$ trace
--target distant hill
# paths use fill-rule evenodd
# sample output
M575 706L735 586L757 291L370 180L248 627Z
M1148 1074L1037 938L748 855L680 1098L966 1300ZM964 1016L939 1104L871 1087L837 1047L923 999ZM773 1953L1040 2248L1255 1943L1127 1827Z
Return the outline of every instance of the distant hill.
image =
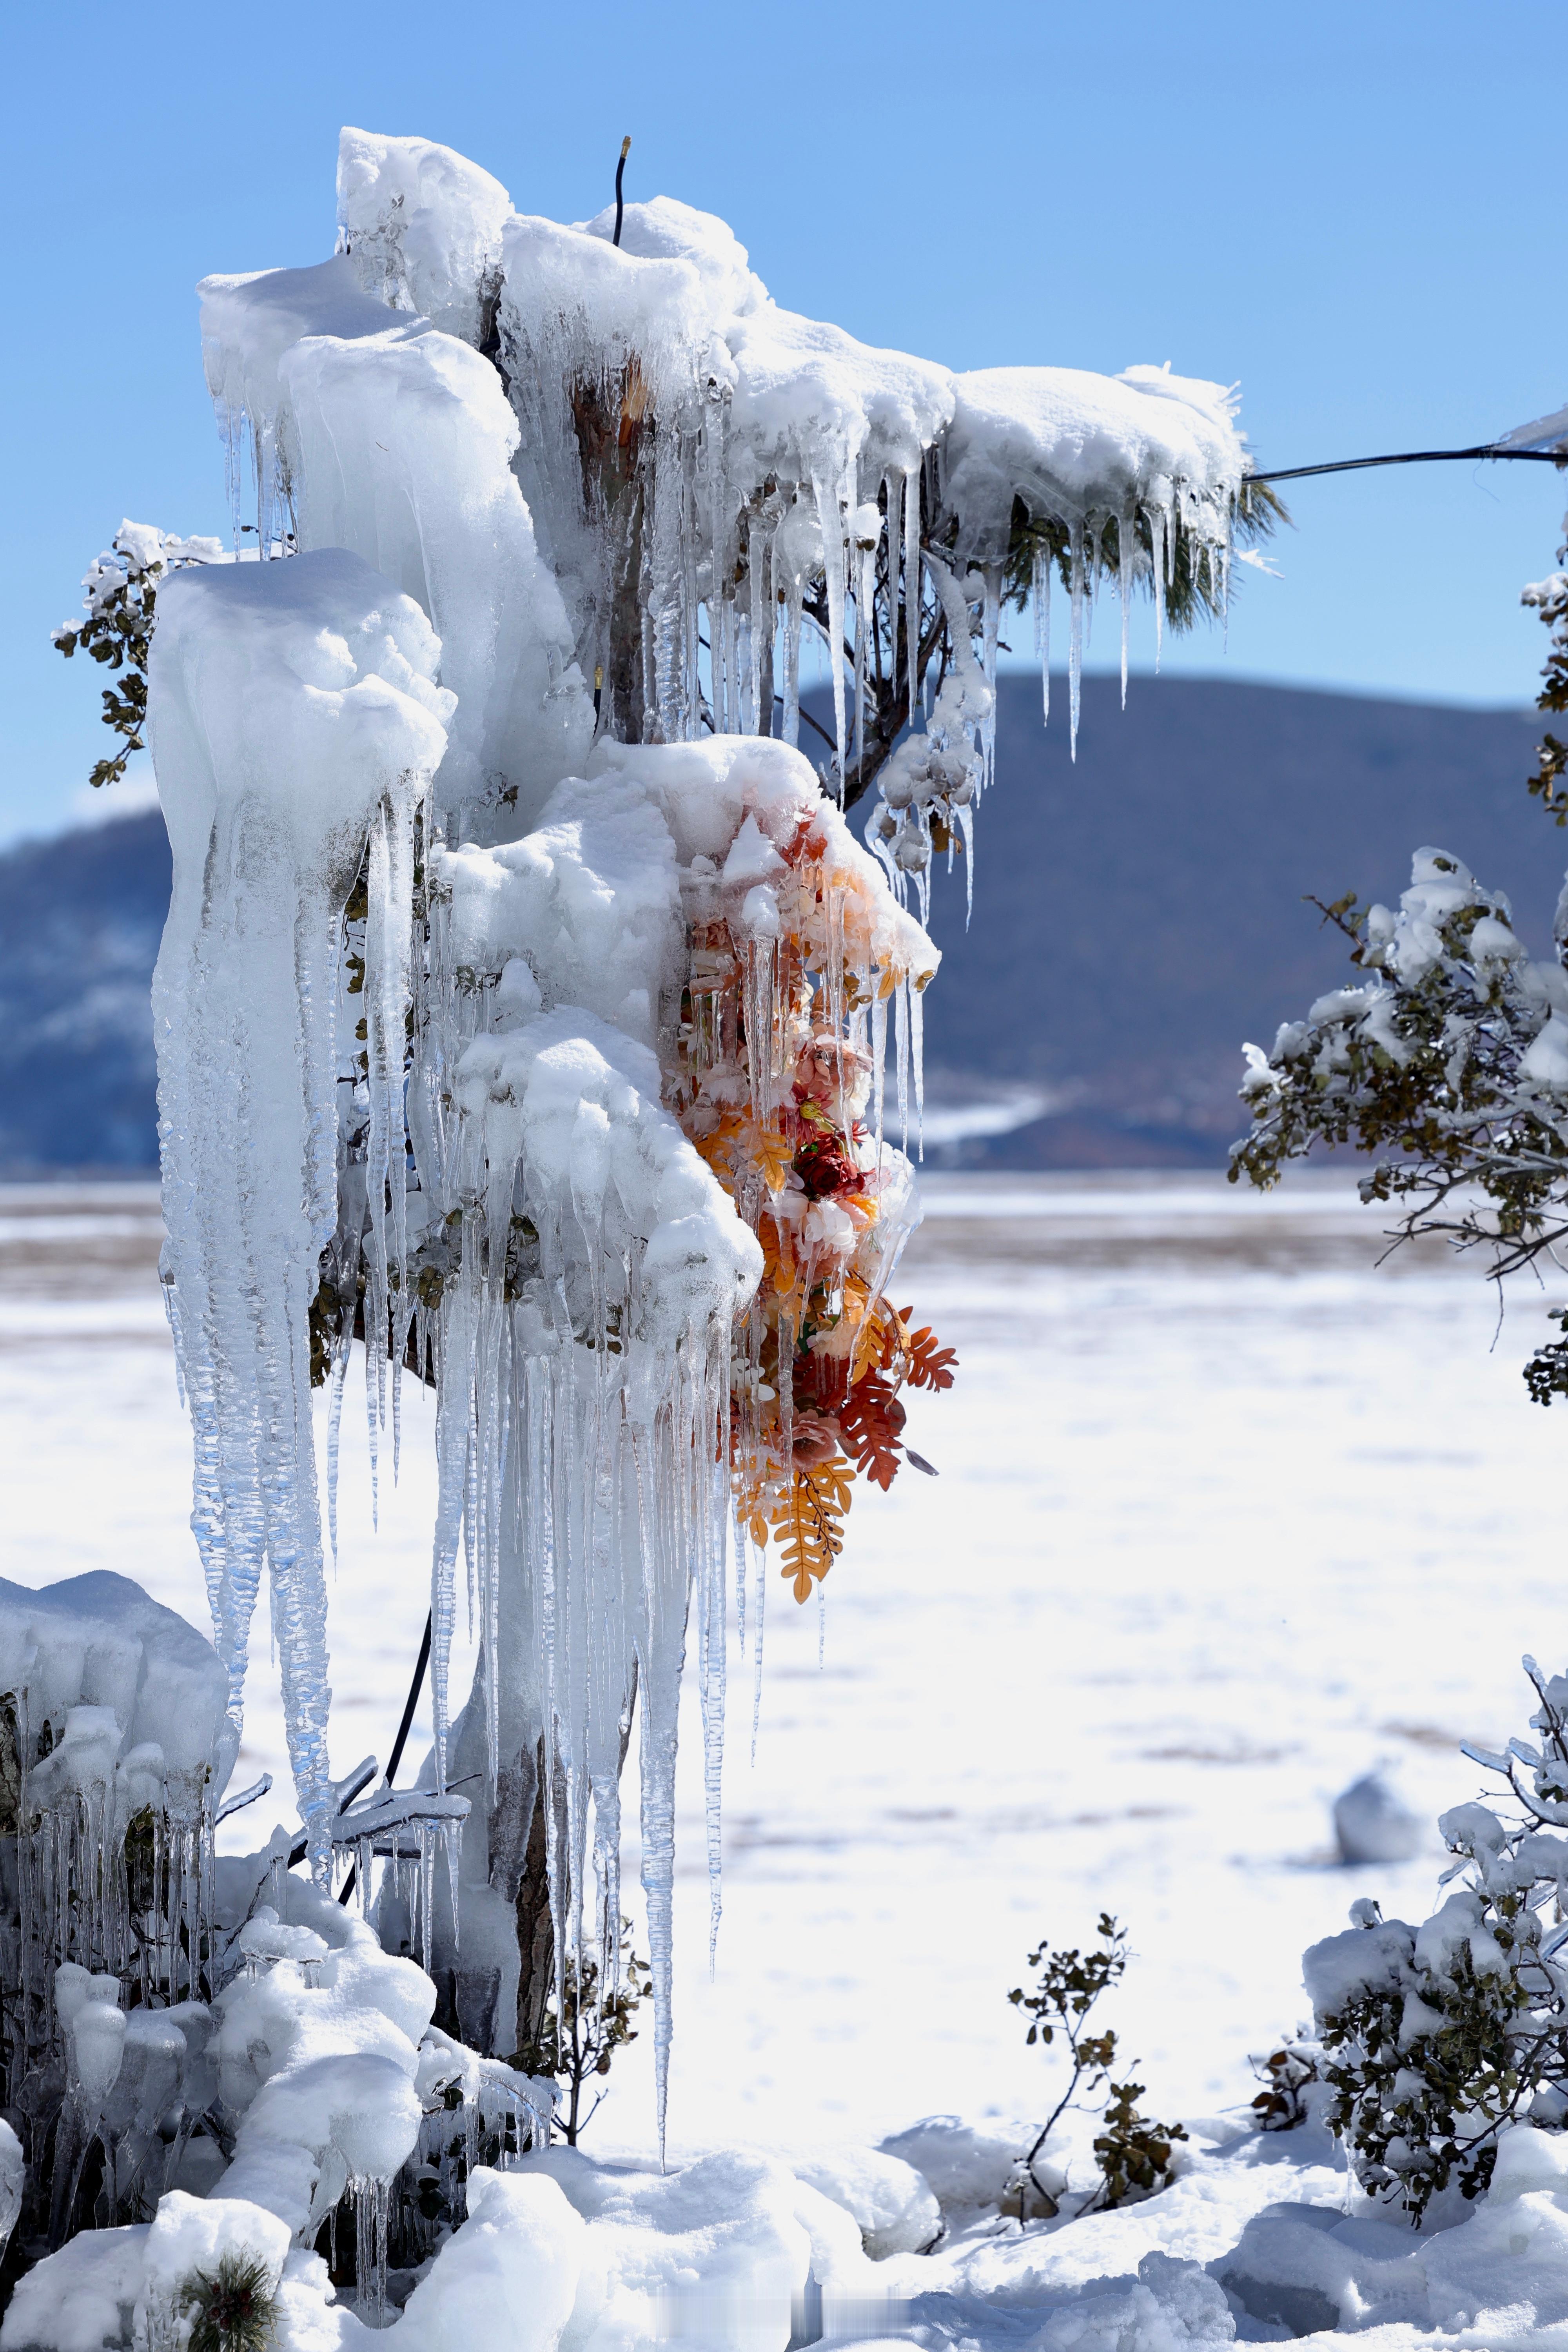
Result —
M959 1159L992 1167L1217 1164L1241 1121L1236 1094L1241 1039L1270 1043L1276 1026L1344 974L1342 947L1302 895L1331 899L1353 887L1392 900L1407 883L1410 851L1426 841L1452 849L1490 884L1510 889L1524 938L1543 954L1568 845L1523 790L1540 723L1529 713L1473 711L1213 680L1135 678L1123 714L1113 679L1087 678L1077 766L1069 763L1064 692L1054 686L1052 725L1042 732L1038 679L1015 675L1001 682L996 786L978 814L974 920L965 935L962 873L934 881L932 926L946 961L926 1001L926 1056L937 1104L1035 1087L1050 1112L1003 1136L957 1145ZM14 1177L74 1170L142 1171L156 1164L153 1054L147 990L169 889L169 855L160 818L152 812L0 855L0 1171Z
M153 1055L149 986L169 897L171 864L162 817L155 810L16 847L0 857L0 1173L12 1178L64 1172L142 1174L157 1165Z
M1531 713L1469 710L1187 677L1132 680L1123 713L1115 679L1086 678L1076 766L1069 761L1065 692L1053 684L1051 725L1042 733L1038 679L1010 676L1001 682L995 785L977 814L973 921L965 934L962 876L934 879L931 926L945 962L925 1002L925 1053L937 1100L975 1091L975 1081L1035 1081L1055 1103L1051 1116L960 1153L990 1167L1221 1164L1226 1142L1247 1124L1237 1098L1243 1039L1270 1045L1278 1024L1348 975L1343 943L1302 896L1331 901L1352 888L1394 902L1409 882L1411 852L1427 842L1452 850L1491 887L1509 889L1526 942L1545 955L1568 845L1524 790L1542 722Z

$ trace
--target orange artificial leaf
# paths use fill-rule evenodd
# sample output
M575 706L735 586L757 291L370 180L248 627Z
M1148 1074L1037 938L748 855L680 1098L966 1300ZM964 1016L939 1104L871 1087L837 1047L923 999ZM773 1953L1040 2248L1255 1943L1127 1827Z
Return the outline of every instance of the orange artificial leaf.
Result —
M873 1371L854 1385L836 1415L847 1451L858 1470L886 1492L898 1472L902 1446L901 1433L907 1415L890 1382Z
M789 1486L774 1507L773 1526L780 1539L781 1574L790 1580L796 1602L805 1603L815 1582L825 1577L844 1546L843 1521L850 1505L853 1471L837 1456L814 1469L794 1472Z
M792 1147L777 1130L752 1126L749 1128L748 1141L753 1163L762 1174L770 1192L776 1193L783 1188L793 1159Z
M902 1328L901 1348L906 1360L905 1377L911 1386L940 1391L952 1387L957 1358L954 1349L940 1346L930 1326L910 1333L907 1328L913 1308L899 1309L899 1320Z

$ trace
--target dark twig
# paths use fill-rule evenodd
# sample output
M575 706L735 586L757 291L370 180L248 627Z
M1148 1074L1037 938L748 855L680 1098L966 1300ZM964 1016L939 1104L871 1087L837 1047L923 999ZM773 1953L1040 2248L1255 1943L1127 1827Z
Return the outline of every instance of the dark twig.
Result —
M616 174L616 221L613 240L614 246L618 248L621 241L624 209L623 185L625 166L632 143L629 134L624 137Z

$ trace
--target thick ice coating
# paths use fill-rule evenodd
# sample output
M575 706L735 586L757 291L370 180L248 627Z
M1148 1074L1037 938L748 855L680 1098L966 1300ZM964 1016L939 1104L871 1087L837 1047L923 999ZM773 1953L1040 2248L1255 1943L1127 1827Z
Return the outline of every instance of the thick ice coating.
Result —
M661 2093L668 2042L674 1765L679 1675L690 1631L702 1706L712 1920L720 1909L718 1807L730 1586L759 1664L764 1549L804 1601L833 1566L856 1477L885 1485L899 1465L902 1383L945 1384L951 1357L888 1294L918 1208L910 1163L883 1130L889 1048L902 1142L921 1128L921 995L938 961L923 927L933 855L972 848L972 807L991 772L1003 578L1070 572L1075 646L1101 563L1161 588L1176 542L1222 586L1244 458L1226 394L1159 371L999 370L967 377L779 308L727 224L662 195L573 226L515 212L499 182L432 142L345 130L339 156L339 252L320 266L204 280L203 350L236 480L247 437L257 476L256 562L210 562L160 589L150 721L176 876L156 989L171 1312L196 1438L195 1517L235 1729L254 1601L268 1569L295 1773L315 1872L352 1848L385 1930L430 1956L495 2052L538 2042L543 1967L519 1962L520 1892L543 1843L556 1994L590 1965L607 1998L619 1969L619 1772L637 1736ZM328 1488L354 1331L365 1333L373 1433L412 1370L437 1386L439 1503L432 1560L435 1790L384 1791L339 1818L327 1765L325 1604L310 1412L311 1372L331 1379ZM833 749L819 775L801 754L801 650L814 631L828 651ZM467 1706L447 1689L460 1553L483 1651ZM881 793L863 847L844 821L853 757ZM109 1733L81 1706L61 1748L86 1757Z
M151 666L149 730L174 857L173 898L153 983L165 1223L164 1281L195 1445L195 1527L237 1730L250 1620L264 1567L270 1572L273 1625L289 1706L289 1751L317 1866L325 1867L330 1831L324 1587L311 1430L309 1316L321 1251L336 1228L337 1010L343 907L369 852L373 914L405 898L397 936L385 940L381 990L367 1002L369 1062L400 1098L414 814L443 752L454 698L433 682L439 647L420 609L353 555L335 550L278 562L214 566L178 573L163 592Z
M421 319L406 320L362 291L346 257L313 268L204 280L202 322L208 378L233 451L241 418L247 419L259 486L261 534L269 546L289 527L302 550L349 549L420 604L445 647L443 680L458 699L437 793L457 831L489 836L497 811L518 801L531 813L554 782L584 757L593 727L593 707L572 657L571 633L558 586L536 551L531 522L510 466L519 434L494 367L468 344Z
M493 310L493 278L499 259L501 231L511 212L510 199L499 181L452 150L425 139L384 137L345 126L340 137L337 184L341 249L353 257L356 276L368 291L395 309L425 314L441 331L476 343L482 340L487 296Z

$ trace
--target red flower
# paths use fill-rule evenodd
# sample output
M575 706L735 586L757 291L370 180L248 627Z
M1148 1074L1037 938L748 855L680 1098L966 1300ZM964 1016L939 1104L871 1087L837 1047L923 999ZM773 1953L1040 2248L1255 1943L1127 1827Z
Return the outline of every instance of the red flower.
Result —
M838 1135L809 1139L795 1155L794 1165L808 1199L814 1201L859 1188L863 1175Z

